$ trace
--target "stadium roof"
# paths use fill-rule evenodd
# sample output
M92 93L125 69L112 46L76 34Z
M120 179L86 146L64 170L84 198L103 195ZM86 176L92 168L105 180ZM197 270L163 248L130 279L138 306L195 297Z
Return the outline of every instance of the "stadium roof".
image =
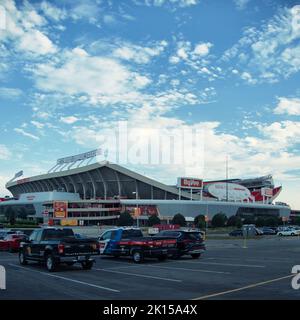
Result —
M155 180L142 175L116 164L111 163L107 161L103 161L89 165L72 169L44 174L8 182L5 187L16 197L23 193L55 191L53 190L79 193L82 199L107 199L117 197L132 199L168 199L170 200L179 198L179 190L175 187L166 185ZM181 199L190 199L191 196L189 192L181 191ZM199 199L199 195L192 194L193 199Z

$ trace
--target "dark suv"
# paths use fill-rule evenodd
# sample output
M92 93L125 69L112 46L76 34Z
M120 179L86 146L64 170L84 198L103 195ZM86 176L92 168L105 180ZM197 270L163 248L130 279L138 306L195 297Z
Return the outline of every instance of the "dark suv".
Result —
M206 249L205 245L204 236L202 232L195 230L191 229L184 230L178 229L180 230L165 230L158 233L153 237L162 237L175 238L177 241L175 250L171 248L170 253L173 258L178 258L184 255L191 255L195 259L199 258Z

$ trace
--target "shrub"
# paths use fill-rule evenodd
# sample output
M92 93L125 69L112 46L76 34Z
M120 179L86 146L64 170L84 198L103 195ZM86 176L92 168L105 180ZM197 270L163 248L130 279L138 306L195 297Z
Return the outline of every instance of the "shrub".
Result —
M148 222L148 226L152 227L152 226L156 224L160 224L161 222L160 218L159 217L155 215L151 215L150 217L149 215Z
M214 215L212 219L211 223L213 227L224 227L226 224L227 220L228 220L226 215L222 213L217 213L219 214Z
M195 227L200 229L204 229L206 226L205 216L203 215L197 215L194 219L194 223Z
M182 227L186 226L186 220L184 216L182 214L178 213L175 215L174 216L172 220L172 224L177 224L181 226Z
M134 220L128 211L124 211L126 212L121 213L118 220L117 221L117 225L120 226L132 226L134 221Z

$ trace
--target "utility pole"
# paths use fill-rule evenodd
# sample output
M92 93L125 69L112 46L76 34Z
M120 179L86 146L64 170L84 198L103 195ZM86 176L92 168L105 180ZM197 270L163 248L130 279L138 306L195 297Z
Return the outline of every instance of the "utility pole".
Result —
M228 203L228 155L226 155L226 200Z

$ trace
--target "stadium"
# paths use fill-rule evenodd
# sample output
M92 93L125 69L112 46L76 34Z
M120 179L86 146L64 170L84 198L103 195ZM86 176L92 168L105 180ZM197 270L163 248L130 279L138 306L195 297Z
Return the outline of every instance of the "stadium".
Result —
M249 216L290 216L291 208L283 203L273 203L283 188L274 186L272 175L250 179L239 179L208 181L196 178L184 177L177 178L177 185L167 185L130 170L120 165L106 161L98 162L81 166L84 161L90 161L97 156L97 149L93 151L75 156L58 159L56 165L45 174L18 179L24 172L17 173L13 179L6 183L6 188L12 193L13 198L2 199L0 203L0 214L4 215L10 207L24 217L46 223L50 221L55 224L76 225L115 224L121 212L128 211L135 214L141 224L145 223L150 215L158 215L162 220L169 221L177 213L183 214L188 221L193 221L194 217L200 214L207 215L210 220L215 214L222 212L228 216L237 215L242 217Z

